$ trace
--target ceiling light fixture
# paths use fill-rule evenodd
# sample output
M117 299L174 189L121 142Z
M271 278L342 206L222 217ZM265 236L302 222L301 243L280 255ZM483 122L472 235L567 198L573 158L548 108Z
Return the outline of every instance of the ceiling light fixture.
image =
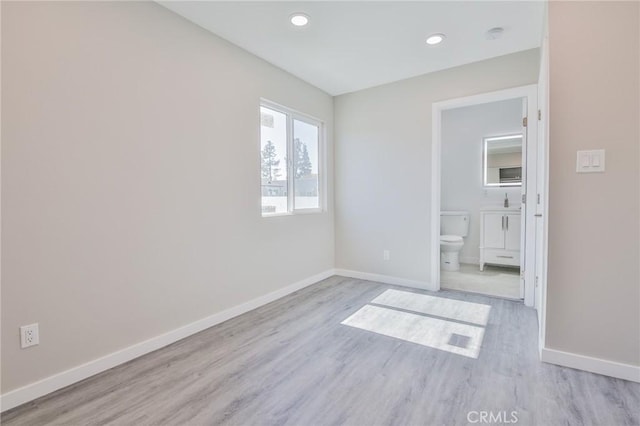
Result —
M439 34L433 34L429 36L426 40L426 43L430 45L436 45L440 43L445 39L445 35L443 34L437 33Z
M500 27L496 27L489 29L486 34L487 39L492 40L498 39L502 36L504 32L504 28Z
M309 22L309 17L306 15L302 13L295 13L290 16L290 22L295 26L301 27L302 26L306 26Z

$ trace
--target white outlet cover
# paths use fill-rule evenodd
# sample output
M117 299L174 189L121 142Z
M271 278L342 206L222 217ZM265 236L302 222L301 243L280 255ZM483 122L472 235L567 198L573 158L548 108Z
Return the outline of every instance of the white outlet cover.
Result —
M21 348L26 348L32 346L39 345L39 327L38 323L28 325L20 327Z

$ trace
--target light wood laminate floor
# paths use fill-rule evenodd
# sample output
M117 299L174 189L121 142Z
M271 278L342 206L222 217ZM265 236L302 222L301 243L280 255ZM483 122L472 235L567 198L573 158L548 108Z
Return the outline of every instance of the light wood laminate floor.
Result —
M541 363L537 360L536 313L518 302L456 292L431 293L336 276L159 350L2 414L2 425L218 425L468 425L468 412L517 413L518 425L640 425L640 384Z

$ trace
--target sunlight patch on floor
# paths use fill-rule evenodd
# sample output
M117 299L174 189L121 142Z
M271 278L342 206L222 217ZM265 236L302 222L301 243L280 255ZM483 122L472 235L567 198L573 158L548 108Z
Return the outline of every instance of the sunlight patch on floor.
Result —
M442 317L484 326L487 324L491 307L488 305L444 298L409 292L389 289L373 300L372 303L422 313L435 316Z
M341 323L341 324L428 347L476 359L480 351L491 307L487 305L437 297L389 289L373 300L374 305L367 304Z

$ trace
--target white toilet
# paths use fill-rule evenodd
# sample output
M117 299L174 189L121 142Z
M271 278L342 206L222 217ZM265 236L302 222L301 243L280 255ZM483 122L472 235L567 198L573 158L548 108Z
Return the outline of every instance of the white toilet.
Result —
M440 241L441 263L441 269L448 271L457 271L460 269L459 254L464 245L463 238L467 236L469 227L469 213L466 211L441 211L440 226Z

